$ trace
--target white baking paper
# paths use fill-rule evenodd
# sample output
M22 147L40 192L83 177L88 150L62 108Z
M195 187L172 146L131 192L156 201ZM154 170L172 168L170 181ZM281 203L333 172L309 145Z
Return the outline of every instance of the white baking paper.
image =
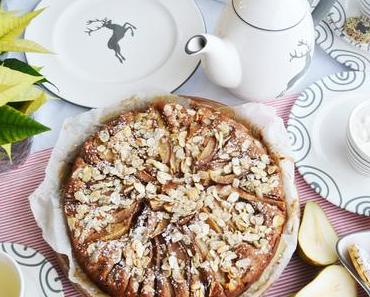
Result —
M159 95L146 96L142 95L125 100L120 103L110 107L88 111L72 118L66 119L63 126L47 167L45 178L38 188L30 197L30 203L36 222L42 230L43 237L56 253L67 255L69 262L69 279L80 287L86 295L95 297L108 296L100 291L84 274L78 266L72 256L71 246L66 227L62 207L61 194L62 178L77 154L80 145L106 121L117 116L119 113L145 106L150 101L157 99ZM279 154L283 158L280 165L283 173L284 185L288 207L288 221L278 249L274 258L259 280L244 293L243 297L260 296L280 275L288 263L296 247L299 222L299 205L298 196L294 182L294 164L290 149L288 136L282 120L276 114L273 108L262 104L248 103L240 106L230 107L238 117L249 122L261 131L265 142L270 148L272 152ZM160 94L162 100L176 100L183 103L188 100L174 95Z

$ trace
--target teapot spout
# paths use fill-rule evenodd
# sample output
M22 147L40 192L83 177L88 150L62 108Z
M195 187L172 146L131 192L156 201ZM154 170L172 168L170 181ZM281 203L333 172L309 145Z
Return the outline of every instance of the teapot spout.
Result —
M241 83L242 73L239 55L235 47L228 41L209 34L194 35L186 44L185 51L188 55L201 55L202 65L209 79L216 84L226 88L235 88Z

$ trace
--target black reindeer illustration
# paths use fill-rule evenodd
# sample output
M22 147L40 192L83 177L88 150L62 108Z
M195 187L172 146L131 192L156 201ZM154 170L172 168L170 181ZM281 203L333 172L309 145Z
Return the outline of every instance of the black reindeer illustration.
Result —
M298 43L298 49L294 50L294 52L290 53L290 60L288 61L292 62L296 59L301 59L305 58L305 65L303 69L297 74L288 82L287 87L281 94L282 95L289 89L301 78L302 78L308 69L311 63L311 52L312 50L308 43L302 40L301 39Z
M124 38L129 30L132 37L133 37L137 28L133 25L127 22L123 25L115 24L110 20L105 18L101 20L99 19L91 20L87 21L87 26L95 23L99 23L100 25L92 29L87 27L86 33L90 36L94 32L99 30L105 28L109 29L113 31L113 33L107 44L108 48L114 51L116 56L121 63L127 59L121 54L121 48L119 44L120 40Z

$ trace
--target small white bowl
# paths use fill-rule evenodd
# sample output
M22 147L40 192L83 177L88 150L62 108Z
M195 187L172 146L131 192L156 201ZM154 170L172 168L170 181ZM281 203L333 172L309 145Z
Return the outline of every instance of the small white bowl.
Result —
M355 160L354 160L350 154L347 154L347 157L351 166L360 174L367 177L370 177L370 173L369 169L366 169L362 168L360 164Z
M368 16L366 17L370 18L370 0L360 0L360 8L361 12L364 16Z
M351 152L351 157L365 168L370 170L370 163L359 154L354 147L349 141L347 137L346 145L347 143L347 150L350 154Z
M352 167L359 173L365 176L370 177L370 163L363 159L361 157L358 153L358 152L354 150L353 146L350 144L348 138L346 142L347 150L347 157Z
M359 114L363 109L368 108L370 112L370 100L366 100L360 104L355 107L351 113L348 124L348 132L347 130L349 143L353 146L354 150L364 159L370 164L370 155L366 154L366 153L361 147L358 142L358 141L355 136L354 125L355 127L355 121Z
M3 266L7 268L5 269L9 269L9 273L12 272L17 278L16 282L19 287L19 292L18 296L13 296L16 297L24 297L24 278L20 268L17 262L8 255L7 253L0 251L0 265L5 265ZM1 292L3 288L0 288L0 292Z
M351 114L348 122L348 126L346 136L347 156L349 160L351 165L360 173L366 176L370 176L370 156L362 148L358 141L357 137L355 135L355 131L356 121L360 115L366 108L370 111L370 99L360 104L353 110Z
M370 177L370 169L366 168L363 167L357 160L353 158L353 156L351 153L347 153L347 157L351 165L356 171L362 175L369 177Z

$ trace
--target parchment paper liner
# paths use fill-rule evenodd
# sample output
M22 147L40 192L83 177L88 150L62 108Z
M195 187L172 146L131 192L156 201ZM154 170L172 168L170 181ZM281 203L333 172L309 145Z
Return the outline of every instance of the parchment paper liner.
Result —
M72 256L70 240L67 234L65 221L62 208L60 191L63 178L76 155L81 144L106 121L117 116L122 112L145 107L151 100L166 100L177 101L181 103L187 103L189 99L173 95L161 94L156 96L147 96L143 95L130 98L110 107L92 110L71 118L66 119L63 126L47 167L45 179L30 197L31 208L37 223L42 230L43 237L56 253L66 255L69 261L69 279L74 283L88 296L108 296L97 288L85 275ZM272 152L282 157L281 165L288 212L288 219L275 256L258 281L253 284L242 296L247 297L254 297L261 296L267 289L281 274L289 262L296 248L299 223L299 203L298 194L294 182L294 164L290 149L287 131L285 129L282 119L277 116L273 108L265 105L254 103L249 103L238 106L228 108L235 112L237 117L250 123L256 128L260 130L264 140Z

